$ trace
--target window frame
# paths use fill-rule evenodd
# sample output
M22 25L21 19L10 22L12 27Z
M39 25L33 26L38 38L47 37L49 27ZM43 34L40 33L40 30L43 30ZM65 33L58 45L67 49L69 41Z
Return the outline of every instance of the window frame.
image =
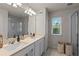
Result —
M53 16L52 20L51 18L51 23L52 25L52 21L54 17L58 17L61 18L60 30L60 33L58 34L54 34L53 31L53 24L51 27L51 35L62 35L62 17L60 16Z

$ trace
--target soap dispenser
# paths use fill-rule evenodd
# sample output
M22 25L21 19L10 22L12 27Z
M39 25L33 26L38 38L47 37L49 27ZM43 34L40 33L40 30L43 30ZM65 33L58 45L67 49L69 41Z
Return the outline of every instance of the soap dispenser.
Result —
M17 42L20 42L20 38L18 34L17 38Z
M35 33L33 33L34 38L35 37Z

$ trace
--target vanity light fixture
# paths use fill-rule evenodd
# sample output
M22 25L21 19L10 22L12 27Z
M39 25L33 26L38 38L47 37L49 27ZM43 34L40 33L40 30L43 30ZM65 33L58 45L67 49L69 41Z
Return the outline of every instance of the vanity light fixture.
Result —
M28 14L28 15L32 16L32 13L27 10L26 9L24 13Z
M19 7L23 6L22 5L21 3L7 3L7 4L12 6L16 8Z
M17 6L22 7L22 3L17 3Z
M30 12L34 15L36 15L36 13L30 8L29 7L29 12Z
M25 10L24 13L27 13L29 11Z
M26 13L31 16L33 15L37 15L36 14L31 8L28 8L23 12Z
M7 3L7 4L12 6L16 8L19 7L20 7L26 11L23 12L31 16L34 15L36 15L36 13L33 9L28 7L26 8L22 7L22 3Z

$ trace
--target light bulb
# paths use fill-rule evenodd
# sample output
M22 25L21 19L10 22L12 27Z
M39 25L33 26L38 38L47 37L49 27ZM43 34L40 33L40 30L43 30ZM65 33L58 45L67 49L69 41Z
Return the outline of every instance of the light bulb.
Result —
M33 15L37 15L36 14L31 8L26 8L28 9L25 9L24 13L26 13L31 16Z
M32 13L29 12L29 15L32 16Z
M24 13L27 13L29 11L25 10Z
M34 15L36 15L36 13L30 8L29 7L29 12L33 14Z
M13 7L17 8L17 6L14 2Z

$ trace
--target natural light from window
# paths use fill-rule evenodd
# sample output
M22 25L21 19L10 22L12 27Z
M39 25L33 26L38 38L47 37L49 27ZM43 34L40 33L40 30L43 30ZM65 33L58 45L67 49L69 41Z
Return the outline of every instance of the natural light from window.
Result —
M54 16L56 17L53 17L51 22L52 22L51 34L54 35L61 35L62 33L62 22L61 17Z

